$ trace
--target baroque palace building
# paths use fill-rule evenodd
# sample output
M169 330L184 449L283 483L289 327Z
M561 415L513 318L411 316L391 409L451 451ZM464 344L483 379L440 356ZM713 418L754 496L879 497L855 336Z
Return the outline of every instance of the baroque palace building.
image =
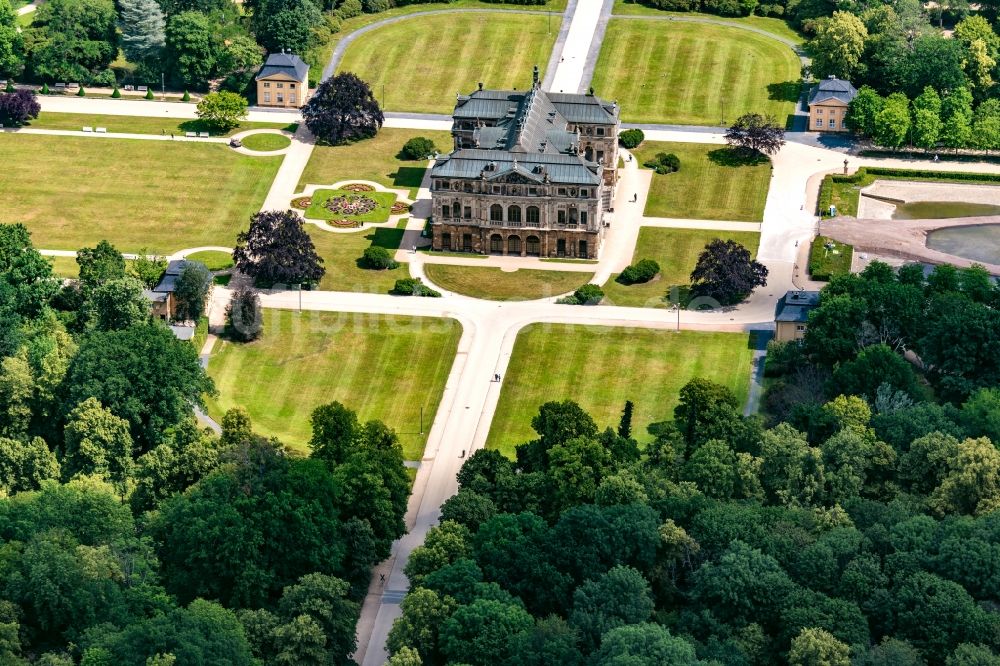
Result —
M537 66L532 87L528 91L479 89L468 95L458 95L453 117L454 150L439 159L431 170L432 224L432 248L437 250L526 256L596 258L607 226L605 216L612 204L614 187L617 179L619 112L617 105L590 94L547 93L540 88Z

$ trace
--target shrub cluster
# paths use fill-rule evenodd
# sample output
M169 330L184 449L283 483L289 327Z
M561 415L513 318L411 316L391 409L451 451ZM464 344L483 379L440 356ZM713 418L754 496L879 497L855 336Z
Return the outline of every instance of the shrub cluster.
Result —
M640 129L629 129L619 133L619 141L622 146L627 149L631 149L636 147L641 144L644 139L644 132Z
M618 282L628 285L648 282L660 272L660 267L657 262L651 259L643 259L638 262L625 268L617 278Z
M604 293L600 286L593 284L586 284L577 289L572 295L559 299L557 302L561 304L578 305L597 305L604 297Z
M402 295L424 297L440 297L441 293L423 284L421 278L404 278L396 281L391 293L397 295Z
M437 149L434 143L431 139L424 137L413 137L406 142L401 151L401 156L407 160L422 160L436 153Z
M389 252L384 247L378 246L370 246L363 251L363 262L366 268L377 270L396 269L400 264L393 259Z
M681 167L679 157L672 153L658 153L654 158L645 162L643 166L654 170L658 174L663 175L678 171Z

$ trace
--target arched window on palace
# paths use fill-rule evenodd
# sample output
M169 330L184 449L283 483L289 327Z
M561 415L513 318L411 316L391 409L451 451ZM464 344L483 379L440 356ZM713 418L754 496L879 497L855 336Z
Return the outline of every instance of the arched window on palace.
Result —
M490 220L494 222L502 222L503 218L503 207L499 204L493 204L490 208Z
M540 214L538 206L528 206L526 210L526 222L530 225L538 225L540 222Z
M507 218L509 222L517 224L521 224L521 207L514 205L508 207L507 214Z
M490 253L503 253L503 238L498 234L493 234L490 238Z

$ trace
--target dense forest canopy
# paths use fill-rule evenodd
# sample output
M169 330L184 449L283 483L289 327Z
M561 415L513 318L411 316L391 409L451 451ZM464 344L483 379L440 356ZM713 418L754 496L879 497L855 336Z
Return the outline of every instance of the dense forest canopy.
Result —
M374 564L387 556L392 541L402 535L409 483L396 433L378 421L360 423L353 411L335 402L314 411L310 457L291 457L279 442L255 435L248 415L241 408L225 413L218 436L196 424L192 409L214 388L190 342L178 340L162 322L151 319L142 291L149 266L130 263L107 242L79 252L80 280L64 282L53 277L51 266L33 247L23 225L0 225L0 620L0 663L57 665L278 664L346 664L355 647L355 624Z
M685 386L668 420L649 426L656 439L642 451L633 437L628 406L616 430L603 429L573 401L546 403L531 422L538 437L517 447L516 461L488 449L474 453L459 472L460 492L442 505L442 520L408 562L411 587L389 641L393 664L618 665L696 664L963 665L1000 663L1000 518L1000 378L997 374L1000 290L981 269L938 268L926 278L918 265L894 270L875 262L860 275L837 278L824 290L803 344L772 344L768 353L768 415L745 417L729 389L698 378Z

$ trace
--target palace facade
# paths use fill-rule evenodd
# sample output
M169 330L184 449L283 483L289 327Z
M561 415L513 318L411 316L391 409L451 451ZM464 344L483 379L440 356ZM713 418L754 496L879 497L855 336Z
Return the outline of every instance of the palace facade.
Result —
M606 227L605 216L611 206L617 176L619 113L617 105L590 94L547 93L540 88L536 66L532 88L526 91L478 89L470 94L458 96L453 116L454 151L440 158L431 170L432 246L435 250L508 255L596 259Z

